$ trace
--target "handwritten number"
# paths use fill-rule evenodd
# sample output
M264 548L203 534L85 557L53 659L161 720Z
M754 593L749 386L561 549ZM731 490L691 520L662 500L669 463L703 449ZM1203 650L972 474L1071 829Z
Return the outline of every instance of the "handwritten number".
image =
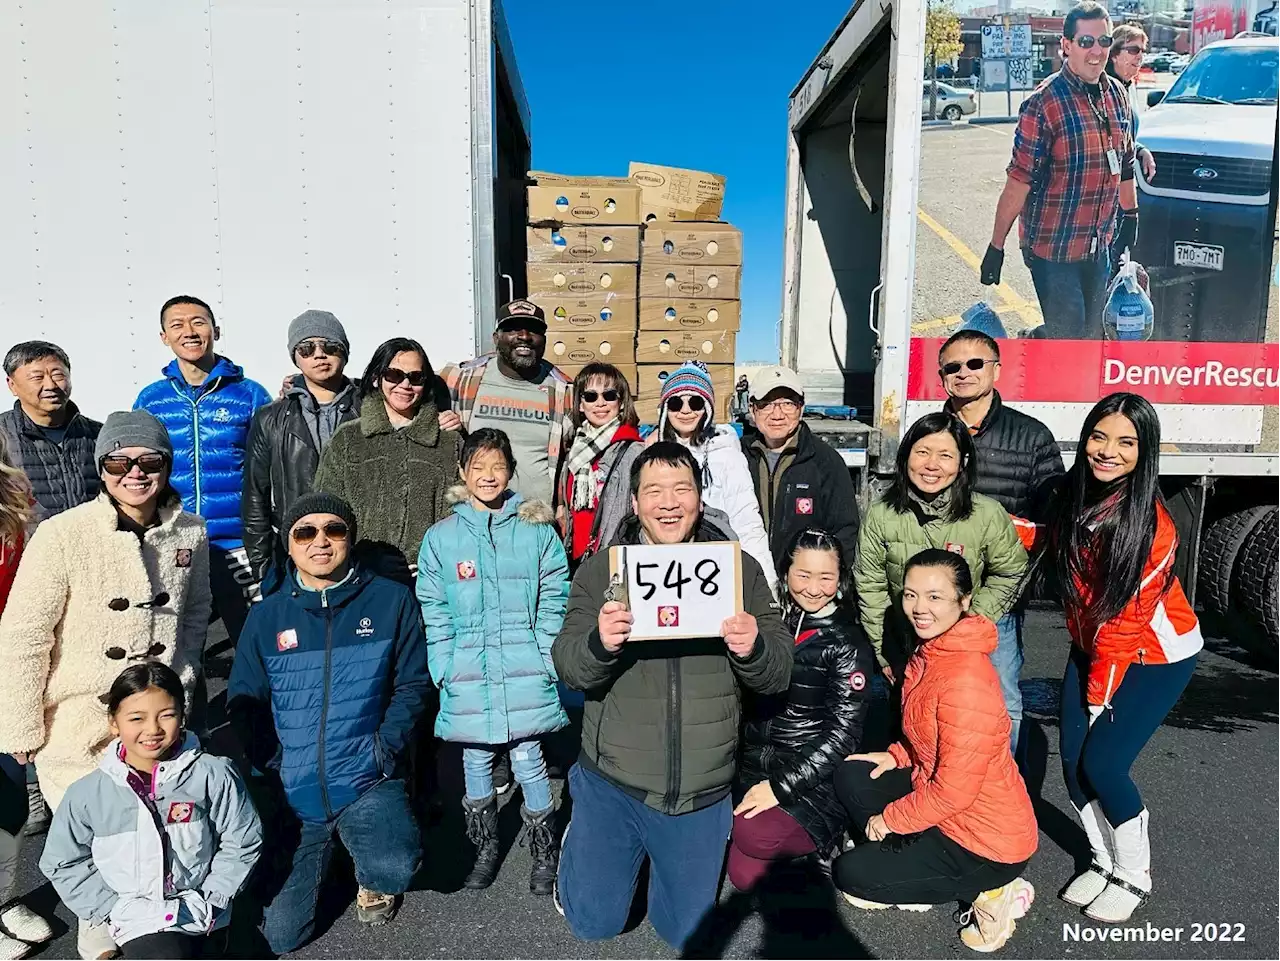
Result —
M650 600L656 591L657 585L655 582L647 581L643 578L642 573L644 569L649 568L657 569L660 565L657 563L637 563L635 571L635 582L639 586L647 589L642 599L646 601Z
M718 563L712 559L708 558L699 562L694 569L695 575L700 581L699 587L702 594L709 597L718 594L719 586L716 579L721 572ZM709 572L703 572L709 566Z
M691 578L684 576L682 563L674 561L669 564L664 580L664 587L675 590L677 599L682 599L683 595L683 585L693 582ZM673 573L675 577L673 582Z

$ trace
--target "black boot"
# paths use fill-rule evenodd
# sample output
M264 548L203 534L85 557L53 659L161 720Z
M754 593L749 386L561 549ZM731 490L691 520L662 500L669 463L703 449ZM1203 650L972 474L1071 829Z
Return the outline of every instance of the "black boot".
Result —
M467 835L476 849L474 867L463 883L468 889L485 889L493 884L499 869L498 809L495 794L491 794L484 800L463 799L463 804Z
M530 891L534 894L543 896L552 894L558 867L559 847L554 828L554 806L540 812L531 812L522 805L521 813L533 862L530 877Z

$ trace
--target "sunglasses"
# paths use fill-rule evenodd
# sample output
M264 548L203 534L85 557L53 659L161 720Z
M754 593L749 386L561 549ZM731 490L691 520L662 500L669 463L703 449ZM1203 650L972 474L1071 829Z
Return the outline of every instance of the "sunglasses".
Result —
M1146 50L1145 48L1139 45L1129 45L1118 48L1120 52L1135 56L1145 54Z
M321 343L310 341L304 341L295 348L297 355L305 359L311 358L319 348L326 356L340 356L345 355L345 348L341 343L332 341L325 341Z
M964 368L973 371L979 371L988 365L993 365L1000 362L993 359L971 358L964 362L951 362L946 364L941 367L941 372L945 375L954 375L960 372Z
M135 466L139 467L144 473L151 475L162 473L167 465L168 459L164 454L156 452L150 452L133 458L121 455L109 455L104 457L100 466L103 471L112 476L122 477L130 473Z
M428 376L426 370L418 370L406 372L393 367L385 369L381 379L390 384L397 385L407 380L408 384L413 387L420 387L426 384Z
M602 392L598 392L594 390L584 390L581 394L581 399L587 403L594 403L602 397L604 401L612 403L619 400L620 396L618 391L614 389L608 389Z
M1110 35L1104 35L1097 37L1086 35L1075 38L1070 38L1074 44L1083 49L1090 49L1096 44L1105 50L1112 45L1114 38Z
M693 412L702 412L706 405L704 398L698 395L691 395L687 396L677 396L668 398L665 405L668 412L675 413L687 409Z
M312 524L299 525L292 530L290 535L295 542L301 545L311 544L316 538L322 529L327 539L333 541L346 541L349 534L349 529L346 523L338 521L326 523L321 529Z

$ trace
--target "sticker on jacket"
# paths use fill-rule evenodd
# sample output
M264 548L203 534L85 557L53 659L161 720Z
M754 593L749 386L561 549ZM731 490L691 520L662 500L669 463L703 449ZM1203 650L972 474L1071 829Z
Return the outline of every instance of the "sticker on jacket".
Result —
M849 682L852 690L859 692L865 689L867 683L867 679L865 673L861 671L855 671L850 674Z
M796 513L802 515L812 515L813 511L813 499L809 497L798 497L795 503Z
M288 629L277 634L277 649L282 652L298 648L298 639L296 629Z
M367 617L362 617L359 622L359 625L355 632L357 636L366 637L372 636L374 632L371 618Z
M475 579L477 571L475 561L461 561L456 563L457 580L468 580Z
M170 804L165 823L174 824L189 823L192 819L194 811L194 804L190 802L175 801Z
M657 610L657 615L659 626L664 627L679 627L679 611L678 606L659 606Z
M190 568L192 560L192 549L176 549L175 562L177 568Z
M963 557L965 553L965 548L963 544L954 543L946 541L945 548L948 551Z

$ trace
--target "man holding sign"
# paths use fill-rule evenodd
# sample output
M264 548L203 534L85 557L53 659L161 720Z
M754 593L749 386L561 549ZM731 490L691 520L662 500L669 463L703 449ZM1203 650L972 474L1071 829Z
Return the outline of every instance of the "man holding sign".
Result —
M625 927L643 859L650 858L649 919L660 936L679 951L715 903L732 817L731 790L739 734L740 686L764 694L786 691L790 678L792 642L760 565L703 516L700 471L691 453L679 444L659 442L646 449L633 466L631 483L635 515L621 529L617 549L589 558L574 578L565 622L551 652L563 682L586 693L581 756L568 775L574 810L561 855L556 901L576 937L587 940L611 939ZM716 603L725 605L718 633L690 637L691 618L703 622ZM654 611L651 623L639 624L633 611Z

